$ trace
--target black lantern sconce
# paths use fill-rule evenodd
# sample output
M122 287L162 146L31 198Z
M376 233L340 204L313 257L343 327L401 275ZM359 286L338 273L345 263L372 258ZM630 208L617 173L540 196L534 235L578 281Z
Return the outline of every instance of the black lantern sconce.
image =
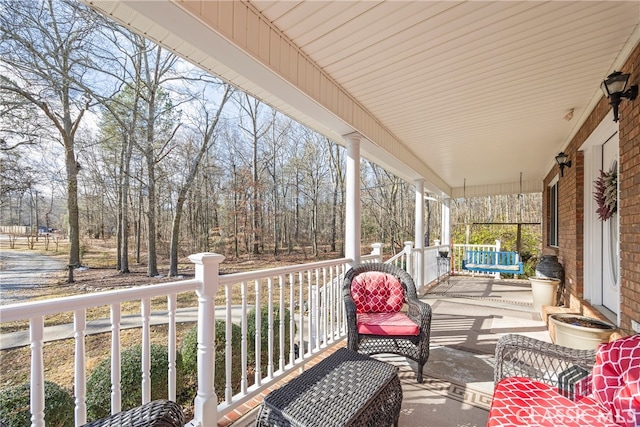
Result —
M624 74L619 71L616 71L611 74L602 82L601 87L606 97L610 99L610 104L613 108L614 122L619 121L618 111L618 107L621 102L622 98L629 99L627 100L632 101L638 96L638 85L633 85L627 89L627 86L630 74Z
M571 167L571 160L568 160L568 157L564 152L560 152L555 158L556 161L560 168L561 176L562 178L563 176L563 171L565 167Z

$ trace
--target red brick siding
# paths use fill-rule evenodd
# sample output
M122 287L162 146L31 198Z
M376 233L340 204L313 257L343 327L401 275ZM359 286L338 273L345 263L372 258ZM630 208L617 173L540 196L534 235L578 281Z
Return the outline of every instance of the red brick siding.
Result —
M620 219L621 279L621 294L622 328L631 329L631 318L640 322L640 97L632 102L623 100L620 106L620 174L619 178L620 198L619 203ZM638 45L622 70L631 74L630 84L640 84L640 45Z
M619 180L620 196L619 202L620 222L621 276L621 328L631 330L631 319L640 321L640 97L633 102L623 100L619 108L620 172ZM564 170L564 176L559 179L559 245L558 249L546 247L543 252L555 251L565 270L565 283L567 292L572 295L564 300L571 301L571 306L582 311L583 301L583 260L584 236L583 232L584 210L583 196L584 192L584 161L582 153L577 150L611 110L607 100L604 96L598 103L576 135L564 151L572 161L572 167ZM640 44L636 47L621 71L631 74L630 84L640 84ZM543 242L548 243L548 184L559 172L556 165L544 180L543 206L544 206Z

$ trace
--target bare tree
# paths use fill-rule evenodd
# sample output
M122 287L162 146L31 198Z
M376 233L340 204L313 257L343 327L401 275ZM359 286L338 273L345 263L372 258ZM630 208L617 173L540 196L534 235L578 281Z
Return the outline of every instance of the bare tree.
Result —
M68 264L72 266L80 266L78 194L77 178L80 166L76 158L75 135L89 106L89 99L86 93L76 82L89 78L92 47L92 42L101 21L84 7L74 2L50 0L38 3L3 0L1 4L0 25L1 30L0 43L0 91L16 94L39 109L51 122L58 132L64 151L67 179L67 201L70 247Z
M337 144L326 138L325 143L327 147L330 158L331 166L330 170L333 187L332 198L331 231L331 236L330 243L332 252L336 252L336 243L338 230L342 230L344 221L344 210L342 201L344 200L345 188L344 176L343 171L345 167L342 155L344 150ZM340 257L344 257L344 243L340 248Z
M320 228L320 208L323 201L324 185L327 181L327 177L329 173L327 158L322 155L322 148L321 139L319 135L305 128L303 156L299 159L302 165L301 169L303 172L302 189L308 209L309 227L309 235L311 239L312 248L314 256L318 258L319 252Z
M282 172L282 165L288 158L285 149L285 145L290 133L292 124L292 120L288 118L283 118L280 116L276 116L273 124L270 128L270 133L265 139L267 147L267 157L265 167L271 181L271 187L269 191L271 194L271 206L272 218L270 218L272 235L273 255L278 257L279 249L279 244L281 236L281 227L282 208L281 204ZM276 120L279 118L283 120Z
M259 144L261 139L268 131L273 122L274 111L272 109L272 121L261 122L261 109L262 105L260 101L245 94L240 99L238 105L245 112L248 124L240 122L239 125L251 139L252 147L252 184L251 207L252 243L252 254L258 254L261 242L261 238L260 231L262 227L260 220L260 212L261 214L259 180L260 176L259 153Z
M199 146L194 156L187 161L188 168L183 185L179 188L172 228L170 248L170 261L169 276L178 276L178 249L180 226L184 205L187 199L187 195L192 185L201 162L205 154L211 147L215 139L215 132L221 116L224 107L232 92L231 86L225 84L220 102L216 111L212 115L206 108L206 102L207 94L204 90L200 99L203 111L202 123L201 124Z
M167 116L173 113L168 93L162 89L164 84L176 78L173 74L175 64L178 58L174 54L164 51L161 47L149 45L149 48L145 49L142 60L143 67L142 72L142 92L141 97L144 103L145 139L144 143L141 147L146 165L146 188L148 204L147 211L147 247L148 253L147 276L152 277L158 275L156 244L157 240L157 210L156 165L166 154L170 144L178 129L179 125L175 125L173 119Z

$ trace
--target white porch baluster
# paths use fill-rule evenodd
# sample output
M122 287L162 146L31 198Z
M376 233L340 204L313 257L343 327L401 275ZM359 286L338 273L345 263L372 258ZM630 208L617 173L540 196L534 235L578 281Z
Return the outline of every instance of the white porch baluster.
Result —
M286 312L284 295L285 285L285 276L282 274L280 274L278 279L279 287L279 317L280 319L278 327L279 329L279 349L280 349L278 357L278 368L280 371L284 370L285 362L286 358L285 349L285 330L286 326L285 323L286 319L285 312ZM290 312L291 317L293 317L293 312ZM293 329L290 335L293 336ZM293 344L290 345L293 347Z
M311 340L310 341L313 351L316 351L319 347L319 312L318 289L319 288L318 281L318 270L317 269L308 272L309 282L309 298L310 302L309 307L309 318L310 336Z
M151 401L151 366L150 343L150 298L143 298L141 302L142 338L142 405Z
M176 348L177 342L176 319L177 294L170 294L168 297L168 361L169 365L168 370L168 376L169 382L168 386L169 400L176 401L176 379L177 375L176 366Z
M121 312L121 305L118 303L110 305L111 335L111 413L114 414L121 411L121 341L120 334Z
M74 329L75 351L74 388L75 402L75 425L80 426L86 423L86 375L85 352L86 315L86 313L84 309L74 311Z
M327 282L327 268L325 267L320 271L322 272L321 283L321 290L320 295L321 299L320 303L321 311L321 318L322 320L321 325L322 337L321 341L326 344L328 341L327 337L328 331L328 309L331 307L327 305L327 292L331 292L332 282Z
M195 265L195 279L202 284L196 291L198 298L198 353L197 358L198 370L198 388L194 403L194 425L205 426L215 426L217 422L217 408L218 402L214 387L215 365L215 297L218 285L219 264L224 260L224 256L216 254L202 253L188 257Z
M289 363L294 364L296 358L295 351L295 285L295 277L292 272L289 276L289 301L290 318L289 322L290 332Z
M336 272L338 279L335 284L335 298L334 302L335 312L334 320L335 324L335 337L337 338L341 336L343 331L342 312L344 305L342 295L342 279L344 276L344 266L336 266Z
M305 353L306 355L305 336L304 324L305 306L304 296L303 289L304 284L303 277L303 273L299 272L298 276L299 288L299 297L298 301L299 311L299 341L299 356L302 357Z
M30 319L31 362L31 371L30 390L31 402L30 406L31 416L31 427L45 427L44 416L44 403L45 397L44 382L43 342L44 320L42 316L38 316Z
M324 337L326 343L330 343L333 342L334 334L334 298L335 285L334 268L329 266L328 273L326 267L323 271L324 290L323 294L324 320Z
M254 384L260 384L262 374L261 357L262 350L261 346L262 340L262 325L260 301L261 280L257 279L254 281L255 291L255 334L254 339L255 357L255 361Z
M248 356L247 333L247 324L248 320L246 315L247 311L246 281L241 281L241 311L242 315L241 330L241 381L240 385L241 393L246 394L247 386L247 360Z
M233 352L232 346L233 340L232 333L232 284L226 284L225 289L225 366L225 402L230 403L232 399L232 374Z
M308 354L312 354L312 353L315 348L315 340L313 328L314 326L314 312L312 306L313 302L313 298L314 292L312 286L312 273L310 269L306 271L307 298L307 302L306 306L309 319L308 324L308 329L307 333L308 341Z
M267 290L268 294L268 338L268 345L267 378L269 379L273 378L273 365L274 367L273 358L274 339L273 310L273 280L270 276L267 280L268 288ZM256 382L257 385L262 383ZM261 307L257 307L258 310Z

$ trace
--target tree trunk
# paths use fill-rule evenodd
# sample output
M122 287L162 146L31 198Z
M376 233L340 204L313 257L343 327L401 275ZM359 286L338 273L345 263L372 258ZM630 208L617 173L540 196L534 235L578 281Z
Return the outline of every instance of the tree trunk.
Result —
M121 252L120 261L121 259L120 269L120 273L125 274L130 273L128 258L129 228L129 197L130 181L131 159L133 144L131 141L127 141L127 151L124 163L124 177L121 189L121 194L122 202L120 214L122 234L122 243L120 248Z
M154 151L152 146L148 146L145 156L147 167L147 187L148 195L147 218L147 224L148 228L147 233L147 238L148 244L147 251L148 255L147 276L152 277L158 276L156 245L156 222L155 207L156 203L155 174L155 166ZM152 144L152 141L148 141L148 144Z
M170 247L170 261L168 277L174 277L178 275L178 253L179 239L180 223L183 209L186 198L179 196L176 206L176 210L175 215L172 222L172 227Z

